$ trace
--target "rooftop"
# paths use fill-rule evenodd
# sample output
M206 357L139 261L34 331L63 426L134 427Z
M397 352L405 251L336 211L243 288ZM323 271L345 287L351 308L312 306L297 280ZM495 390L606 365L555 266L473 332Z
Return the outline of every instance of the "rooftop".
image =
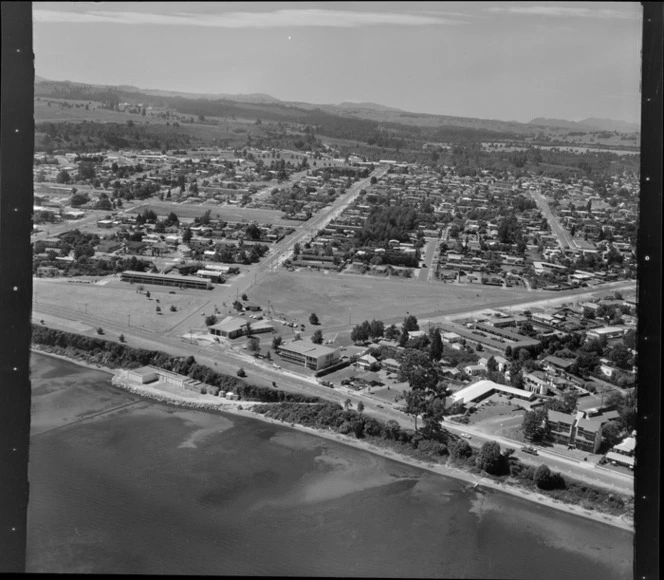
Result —
M535 397L534 393L509 386L499 384L489 380L481 380L454 393L451 397L454 401L463 403L472 401L484 395L492 390L497 390L507 394L531 400Z
M280 349L312 357L318 357L337 352L338 349L301 341L294 341L285 345L281 345Z

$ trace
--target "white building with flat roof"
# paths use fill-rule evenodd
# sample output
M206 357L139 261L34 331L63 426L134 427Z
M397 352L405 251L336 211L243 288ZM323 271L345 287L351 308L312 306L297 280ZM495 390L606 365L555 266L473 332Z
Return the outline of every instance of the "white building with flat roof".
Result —
M332 348L303 341L295 341L288 344L282 344L279 348L279 354L284 360L295 363L313 370L320 370L336 364L340 359L339 348Z

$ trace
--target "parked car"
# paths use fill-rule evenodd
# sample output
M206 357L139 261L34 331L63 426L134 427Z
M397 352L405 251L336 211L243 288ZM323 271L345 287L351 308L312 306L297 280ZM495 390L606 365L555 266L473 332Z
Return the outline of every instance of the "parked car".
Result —
M462 434L461 432L461 437L465 438L466 439L471 439L471 435L467 433L463 432Z
M534 455L538 455L538 450L533 447L528 446L521 448L521 451Z

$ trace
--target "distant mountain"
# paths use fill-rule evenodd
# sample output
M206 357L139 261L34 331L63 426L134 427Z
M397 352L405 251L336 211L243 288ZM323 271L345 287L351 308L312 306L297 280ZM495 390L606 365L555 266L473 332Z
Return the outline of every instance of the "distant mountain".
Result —
M328 136L341 135L349 139L360 136L375 143L387 143L386 139L408 138L414 132L427 141L438 143L465 139L474 140L510 139L514 136L534 137L543 132L554 138L571 131L590 132L602 130L628 132L638 131L638 126L626 122L591 118L578 122L560 119L536 118L528 123L412 112L371 102L343 102L339 104L317 104L282 100L263 93L241 94L218 93L210 94L154 89L145 89L129 85L97 85L68 81L53 81L36 76L35 81L35 96L40 97L110 103L129 102L168 107L183 115L211 117L231 117L316 126L319 131L327 131Z
M263 104L278 103L282 103L282 101L269 95L260 93L242 94L233 94L219 93L213 94L184 92L154 89L145 89L133 86L125 85L121 85L113 88L126 92L161 97L178 97L192 99L219 100L220 99L231 100L237 102L242 102Z
M343 102L337 105L331 105L343 109L367 109L377 111L405 112L401 109L390 107L383 105L371 102Z
M42 94L47 87L52 87L56 88L60 86L75 87L88 91L95 90L106 90L119 91L123 93L136 93L142 95L161 97L175 97L199 100L218 100L222 99L240 102L262 104L282 103L282 101L269 95L260 93L244 94L230 94L220 93L214 94L196 93L175 91L156 89L145 89L131 85L98 85L68 81L52 81L35 75L35 84Z
M575 131L600 131L637 132L641 129L638 124L617 120L610 119L590 118L584 119L578 122L561 119L549 118L540 118L532 119L528 124L536 126L545 127L562 128Z
M546 118L538 117L528 122L529 125L534 125L544 127L548 127L563 128L573 130L582 130L576 122L562 119Z
M593 117L580 120L578 124L594 128L597 130L625 132L639 132L641 128L639 124L618 120L598 118L591 118Z

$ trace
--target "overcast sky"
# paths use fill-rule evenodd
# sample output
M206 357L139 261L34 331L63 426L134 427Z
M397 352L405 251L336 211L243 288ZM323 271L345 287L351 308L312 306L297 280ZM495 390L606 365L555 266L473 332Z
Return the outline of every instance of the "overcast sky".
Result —
M36 74L45 78L109 85L127 84L145 88L208 93L266 93L283 100L328 103L369 101L416 112L523 121L542 116L578 120L590 116L640 122L640 94L641 4L634 2L514 2L310 2L306 3L178 2L37 2L33 4Z

